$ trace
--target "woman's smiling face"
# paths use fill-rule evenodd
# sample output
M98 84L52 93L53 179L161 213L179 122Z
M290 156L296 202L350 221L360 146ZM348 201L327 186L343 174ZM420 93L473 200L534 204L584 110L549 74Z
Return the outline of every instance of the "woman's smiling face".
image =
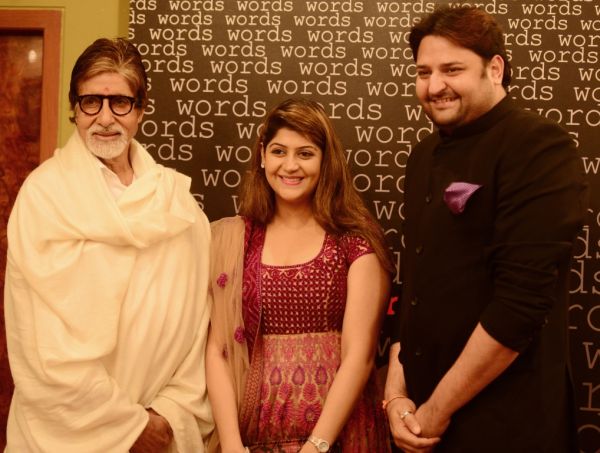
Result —
M262 157L266 178L275 195L276 204L284 203L295 205L310 204L319 179L322 159L322 150L304 136L288 128L280 128L270 142L263 146Z

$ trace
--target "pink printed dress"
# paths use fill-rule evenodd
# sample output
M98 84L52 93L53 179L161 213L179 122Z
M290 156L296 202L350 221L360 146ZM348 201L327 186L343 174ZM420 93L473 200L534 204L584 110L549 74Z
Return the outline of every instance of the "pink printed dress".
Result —
M246 222L246 250L244 266L243 298L245 331L238 333L238 341L247 341L251 359L240 423L243 439L253 452L296 452L305 443L321 413L322 407L341 360L341 333L346 297L348 268L353 261L372 250L367 242L359 237L346 235L338 239L327 234L321 250L310 262L289 266L273 266L262 264L260 259L265 237L265 229ZM342 451L346 453L389 452L387 424L380 404L373 370L367 385L350 418L331 451ZM364 303L376 303L365 299Z

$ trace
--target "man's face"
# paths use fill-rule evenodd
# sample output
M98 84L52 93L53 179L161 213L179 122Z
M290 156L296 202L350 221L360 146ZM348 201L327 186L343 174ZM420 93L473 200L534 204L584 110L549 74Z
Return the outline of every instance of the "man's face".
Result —
M128 114L120 116L116 115L110 109L108 99L103 99L101 109L97 114L89 115L82 111L79 105L75 105L75 119L78 132L88 148L93 154L104 160L111 160L127 154L131 140L135 135L143 116L143 110L134 107ZM119 95L134 97L132 91L124 77L117 73L103 73L86 80L79 84L78 95Z
M468 49L459 46L444 37L429 35L422 39L419 47L416 62L417 67L416 94L428 117L442 130L450 132L456 127L470 123L491 109L506 94L501 84L503 67L502 57L496 56L486 64L480 56Z

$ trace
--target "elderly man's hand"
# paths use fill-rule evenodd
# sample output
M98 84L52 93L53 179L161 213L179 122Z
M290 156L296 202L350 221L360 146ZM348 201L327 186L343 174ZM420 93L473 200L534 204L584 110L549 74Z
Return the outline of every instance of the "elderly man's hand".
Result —
M129 453L162 453L166 451L173 438L173 432L167 420L152 409L148 409L149 417L148 423L132 447Z

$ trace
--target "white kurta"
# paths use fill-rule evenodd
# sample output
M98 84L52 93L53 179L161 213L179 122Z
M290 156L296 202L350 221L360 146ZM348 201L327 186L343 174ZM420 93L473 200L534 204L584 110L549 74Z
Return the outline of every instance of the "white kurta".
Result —
M214 427L205 387L204 354L210 310L207 300L207 288L210 229L206 218L189 192L190 178L155 163L139 143L132 141L131 160L137 178L115 202L94 156L90 155L76 131L65 147L37 168L23 184L7 225L9 246L5 288L5 310L8 353L15 386L7 429L7 452L103 452L127 452L148 422L147 407L151 407L166 418L174 431L173 451L196 453L204 451L202 440Z

